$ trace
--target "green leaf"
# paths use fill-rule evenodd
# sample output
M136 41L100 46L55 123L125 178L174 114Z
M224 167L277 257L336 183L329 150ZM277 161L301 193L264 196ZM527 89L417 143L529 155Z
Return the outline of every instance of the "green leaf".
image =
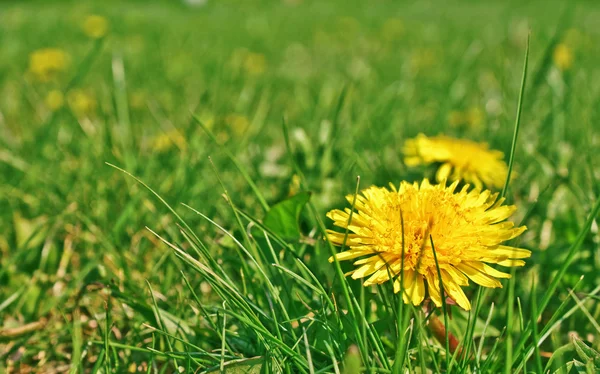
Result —
M488 324L486 328L486 322L484 319L477 317L474 328L473 333L473 338L478 338L482 336L482 335L485 330L485 337L496 337L500 336L500 330L490 324ZM468 323L468 319L467 318L468 314L464 312L453 312L453 318L450 324L452 330L456 332L466 331Z
M298 221L302 210L310 198L311 194L310 192L301 192L289 198L274 205L267 213L262 223L269 229L282 238L289 239L296 239L300 238L300 233Z
M585 365L581 362L576 360L573 360L566 363L553 372L553 374L572 373L586 373L585 369ZM573 372L572 369L576 369Z
M597 370L600 370L600 353L590 347L582 340L577 337L573 336L572 341L576 351L581 360L585 362L586 364L593 363L593 364Z

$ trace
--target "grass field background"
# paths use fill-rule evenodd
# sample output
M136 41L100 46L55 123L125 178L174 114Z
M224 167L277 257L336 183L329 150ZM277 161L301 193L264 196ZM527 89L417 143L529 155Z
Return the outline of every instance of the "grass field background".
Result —
M126 1L84 2L0 1L0 372L158 372L224 370L231 372L358 372L360 365L368 372L391 372L400 345L397 331L409 325L412 336L402 353L409 372L533 372L563 370L592 373L600 367L599 304L600 236L596 217L600 175L600 28L600 5L592 1L470 2L337 1L212 1L196 6L183 3ZM361 188L434 176L433 168L409 169L403 165L402 143L418 134L443 134L485 142L508 155L512 144L527 38L530 33L530 56L512 179L506 199L519 207L513 219L529 228L516 244L534 253L503 288L483 291L468 287L467 295L482 306L476 311L452 310L451 329L462 342L473 341L472 354L448 358L444 345L432 338L420 309L410 309L411 324L400 324L391 290L362 288L359 281L338 278L320 227L328 210L344 206L344 196L355 191L358 174ZM302 208L303 191L311 192L309 204L299 213L300 235L266 235L261 229L267 209L291 196L291 210ZM44 48L58 48L68 55L64 70L45 82L31 74L31 53ZM90 38L82 26L91 14L106 18L109 30L103 38ZM341 284L347 285L361 317L351 317ZM135 179L107 164L119 167L139 178L168 203L178 215ZM183 251L173 250L147 228ZM556 292L545 292L558 276Z

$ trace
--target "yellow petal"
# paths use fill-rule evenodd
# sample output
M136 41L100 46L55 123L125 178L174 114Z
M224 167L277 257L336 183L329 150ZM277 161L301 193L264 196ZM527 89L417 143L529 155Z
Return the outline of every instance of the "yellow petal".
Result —
M444 291L462 308L467 311L471 309L471 305L469 300L464 293L461 287L452 281L447 281L449 282L444 282Z
M374 273L368 280L364 282L364 285L367 286L375 284L380 284L386 281L391 279L395 274L394 269L390 266L385 264L377 268L380 269Z
M440 182L447 180L452 170L452 165L449 163L443 163L445 164L441 165L437 171L436 175L436 179L439 183Z
M404 160L405 165L411 167L420 165L422 163L422 159L419 157L405 157Z
M372 255L374 252L371 250L349 250L336 254L335 257L336 257L338 261L343 261L352 259L368 255ZM333 264L334 260L333 256L329 258L329 262Z
M399 274L394 283L394 292L396 293L400 292L401 289L405 290L412 287L412 284L414 280L415 276L414 271L410 270L405 270L401 275ZM401 279L403 281L403 285L401 288L400 283Z
M378 270L374 263L369 263L360 267L353 272L352 277L354 279L362 278L371 274Z
M464 286L468 285L468 280L466 276L461 272L457 270L454 266L445 266L443 269L452 279L455 282L459 285Z
M438 278L437 273L434 276L432 272L428 272L426 276L427 283L429 296L434 303L437 307L441 307L442 303L440 293Z
M425 296L425 288L424 281L422 275L415 273L416 278L410 293L413 305L419 305L423 300Z
M525 265L525 262L521 260L512 260L508 259L510 260L506 260L498 262L497 263L498 265L508 267L521 267Z
M476 283L482 286L491 288L502 287L501 283L496 279L464 263L461 263L455 266L472 280Z
M502 253L506 254L508 258L517 259L529 258L531 255L531 251L525 249L501 245L497 248L492 251L495 253L499 252L497 251L502 251Z
M480 272L496 278L510 278L510 274L504 273L497 270L491 267L484 263L480 262L470 262L466 264L468 265Z

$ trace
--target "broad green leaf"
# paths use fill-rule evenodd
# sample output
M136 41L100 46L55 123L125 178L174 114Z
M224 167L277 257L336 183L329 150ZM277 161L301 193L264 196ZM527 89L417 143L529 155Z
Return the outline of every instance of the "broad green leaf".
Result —
M483 319L478 317L476 321L475 326L473 333L473 338L480 338L485 329L485 337L497 337L500 335L500 331L495 327L490 324L486 327L486 321ZM457 333L462 331L466 331L468 322L466 312L453 312L453 316L452 321L450 325L452 330Z
M570 373L586 374L590 373L588 369L584 363L580 361L574 359L574 360L568 362L563 365L553 372L553 374L560 374L567 373L572 374Z
M590 347L582 340L574 336L572 339L575 349L579 358L587 364L591 363L595 366L596 370L600 370L600 353Z
M298 221L302 210L310 198L311 194L310 192L301 192L289 198L274 205L267 213L262 223L269 229L281 237L287 239L296 239L300 238L300 233Z

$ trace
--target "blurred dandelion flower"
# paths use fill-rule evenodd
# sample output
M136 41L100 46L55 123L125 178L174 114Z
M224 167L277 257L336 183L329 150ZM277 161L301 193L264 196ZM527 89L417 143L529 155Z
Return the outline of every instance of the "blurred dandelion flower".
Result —
M419 49L413 52L410 57L409 64L410 69L411 73L415 74L420 72L420 71L428 69L434 66L438 63L440 57L438 55L435 50L428 48L423 49Z
M267 66L266 58L263 54L251 52L245 56L244 64L244 68L247 73L251 75L259 75L263 74L266 70Z
M157 152L161 153L167 151L171 149L173 145L177 146L181 150L183 151L187 149L187 142L184 136L178 130L174 129L167 132L164 132L154 138L152 142L152 149Z
M464 126L467 128L474 130L481 128L485 118L484 113L479 107L474 106L463 112L454 110L448 114L448 121L451 127L457 127Z
M353 263L357 267L348 273L353 279L366 278L364 286L394 281L394 292L402 292L404 303L420 304L425 299L425 283L430 297L437 307L443 304L437 269L439 264L444 292L464 310L470 310L470 303L461 287L469 285L469 279L483 287L503 287L497 278L510 278L509 274L497 270L487 264L495 264L508 267L525 265L521 259L530 257L530 251L500 244L521 235L527 227L515 227L513 223L505 220L516 210L516 206L502 206L504 199L498 199L498 194L478 189L468 190L469 186L464 186L459 193L455 192L458 181L447 187L443 184L433 185L426 179L419 184L402 182L398 190L391 184L390 189L375 186L365 189L356 198L355 211L350 219L351 209L330 211L326 216L334 221L334 225L349 230L345 243L349 249L335 255L338 261L359 259ZM328 230L329 240L336 245L343 245L346 234ZM355 195L348 195L347 200L352 203ZM431 246L430 235L435 247ZM436 265L433 248L437 257Z
M457 139L445 136L428 137L420 133L416 138L405 140L403 152L405 157L404 161L407 166L415 166L423 164L442 163L436 174L436 180L440 182L447 179L454 181L463 179L467 182L472 183L480 189L484 184L489 187L502 187L508 174L508 168L503 159L503 153L496 150L490 150L487 143L478 143L464 139Z
M64 97L63 93L59 90L52 90L47 93L47 94L44 101L46 105L50 110L55 111L61 108L64 104Z
M562 71L568 70L572 67L574 58L571 48L567 45L563 43L556 45L553 54L553 61L555 65Z
M267 69L267 61L266 56L260 53L252 52L244 48L240 48L233 51L230 60L230 66L235 70L244 72L249 75L257 76L263 74Z
M451 127L458 127L463 125L466 121L466 120L465 116L463 112L458 110L454 110L449 112L447 119Z
M472 129L476 129L481 127L483 123L485 118L484 113L479 107L474 106L474 107L469 108L466 113L467 115L467 126Z
M227 124L232 131L234 135L239 136L243 135L250 125L250 122L246 116L237 114L228 114L224 119L225 123Z
M104 17L97 15L88 15L85 19L82 25L83 30L86 35L91 38L95 39L99 39L103 37L107 34L108 30L108 21Z
M54 48L43 49L37 50L30 54L29 63L29 72L38 80L42 82L47 82L55 78L60 73L66 70L69 64L69 57L67 53L60 49Z
M196 117L200 122L204 124L208 129L213 129L215 124L215 116L212 112L208 111L201 111Z
M147 104L148 99L146 94L144 91L138 90L129 95L129 104L130 108L138 110L145 109Z
M79 117L89 116L95 112L97 105L97 103L94 97L88 93L79 89L75 89L68 92L67 99L69 106L75 115Z
M295 195L300 191L301 185L301 178L296 174L294 174L291 179L288 193L288 197L294 196Z

